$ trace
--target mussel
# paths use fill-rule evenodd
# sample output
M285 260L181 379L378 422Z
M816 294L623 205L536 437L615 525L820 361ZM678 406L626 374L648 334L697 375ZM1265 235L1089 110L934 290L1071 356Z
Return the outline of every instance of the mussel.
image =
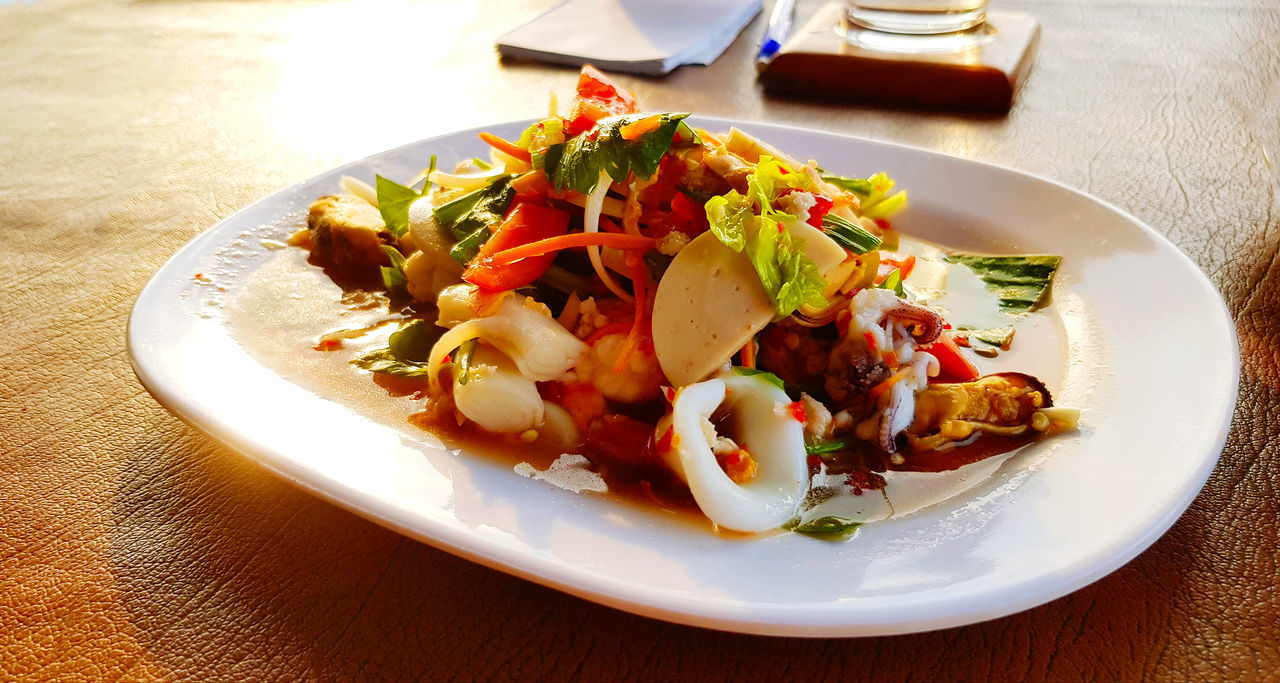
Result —
M918 471L937 471L951 469L1020 447L1050 432L1063 431L1074 428L1078 412L1053 407L1053 398L1043 382L1032 376L1020 373L998 373L961 383L934 383L916 396L914 418L905 432L904 462L893 468Z

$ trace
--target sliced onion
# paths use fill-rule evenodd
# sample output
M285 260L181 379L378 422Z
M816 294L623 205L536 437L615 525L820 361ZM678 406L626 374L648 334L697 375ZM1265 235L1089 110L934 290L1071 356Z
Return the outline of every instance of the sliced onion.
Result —
M599 220L605 197L611 185L611 179L607 171L602 171L595 188L588 196L584 212L584 233L599 233ZM603 264L598 246L589 246L587 250L590 261L598 276L608 289L624 301L629 302L634 301L634 297L623 289L613 278Z
M448 188L454 188L466 191L472 191L488 185L497 177L504 174L500 168L468 173L448 173L437 170L430 173L427 177L431 183Z
M377 195L375 189L367 183L357 178L344 175L340 180L340 186L347 192L363 199L375 207L378 207Z

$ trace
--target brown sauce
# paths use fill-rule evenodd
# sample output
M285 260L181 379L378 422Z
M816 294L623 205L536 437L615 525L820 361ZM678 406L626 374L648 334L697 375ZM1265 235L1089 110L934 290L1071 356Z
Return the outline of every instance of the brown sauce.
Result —
M429 432L448 446L513 468L523 462L545 472L565 452L584 454L608 487L605 497L731 537L754 537L716 529L698 508L686 486L659 461L653 451L651 426L629 443L620 443L612 429L583 430L583 442L571 450L546 441L524 442L516 436L490 434L469 423L458 425L450 410L447 419L436 419L414 411L407 400L423 400L427 394L427 380L401 378L377 373L365 378L365 372L349 364L350 359L378 343L376 338L358 339L336 352L312 351L312 346L339 319L352 318L347 329L374 327L391 312L418 318L435 312L400 308L405 302L389 302L369 278L325 271L327 283L319 282L318 264L306 265L301 254L272 263L274 277L264 278L265 289L240 298L243 310L232 314L231 324L243 332L238 336L255 357L261 358L288 378L334 400L348 399L356 408L389 424L411 424ZM904 463L894 464L871 443L854 451L823 456L830 472L842 472L866 488L884 487L884 472L945 473L1016 450L1035 437L1012 438L983 435L967 447L907 455ZM610 404L609 411L620 418L652 426L666 409L660 400L633 406ZM924 502L924 506L943 500L951 494ZM279 305L288 301L304 301L298 304Z

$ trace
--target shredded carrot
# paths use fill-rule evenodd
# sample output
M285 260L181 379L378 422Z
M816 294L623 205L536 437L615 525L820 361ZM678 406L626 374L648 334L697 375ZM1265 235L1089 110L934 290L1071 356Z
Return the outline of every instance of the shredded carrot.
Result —
M573 233L547 238L498 252L489 257L496 265L505 265L519 260L538 256L565 249L592 246L604 246L627 250L649 250L657 241L647 237L615 233L598 233Z
M649 274L647 268L639 254L630 251L625 258L630 269L635 303L635 316L632 327L613 367L614 373L620 373L625 369L630 358L639 347L649 314L647 296Z
M869 395L872 399L876 398L888 390L895 384L903 379L911 368L903 368L890 377L876 385L870 390Z
M518 159L527 163L531 163L531 155L529 151L514 144L487 132L480 132L479 136L481 140L498 150L514 158Z
M741 350L740 354L742 366L748 368L755 369L756 343L754 337L747 341Z
M864 337L869 351L874 354L877 353L878 349L875 337L868 331L864 333Z
M640 119L624 126L619 131L623 139L628 141L637 139L643 135L659 127L661 123L661 116L656 114L651 116Z

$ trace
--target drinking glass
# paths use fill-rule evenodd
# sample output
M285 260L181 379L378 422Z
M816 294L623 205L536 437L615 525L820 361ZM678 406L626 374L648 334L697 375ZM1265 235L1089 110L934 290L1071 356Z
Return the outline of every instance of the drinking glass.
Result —
M958 32L981 26L985 22L988 0L846 0L847 17L852 24L864 28L888 33L920 35L931 35Z

